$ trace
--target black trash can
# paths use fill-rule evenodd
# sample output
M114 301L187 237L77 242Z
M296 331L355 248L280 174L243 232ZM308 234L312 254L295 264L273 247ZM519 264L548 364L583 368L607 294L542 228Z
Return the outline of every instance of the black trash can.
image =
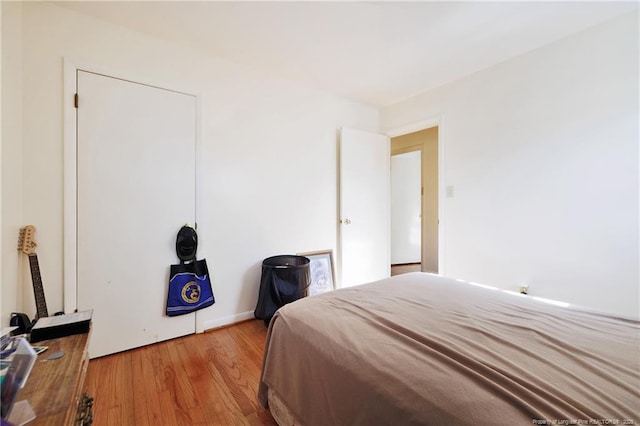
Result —
M263 319L266 325L268 325L276 310L288 303L292 302L306 296L311 282L310 267L310 261L307 257L292 255L281 255L265 258L262 264L262 270L258 303L254 312L254 316L259 319Z

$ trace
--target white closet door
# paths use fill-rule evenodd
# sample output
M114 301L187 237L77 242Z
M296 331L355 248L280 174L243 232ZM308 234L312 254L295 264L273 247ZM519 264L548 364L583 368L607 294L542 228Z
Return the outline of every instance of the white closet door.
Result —
M387 136L351 129L343 128L341 132L340 149L340 200L341 286L346 287L385 278L390 275L390 144Z
M102 356L195 332L195 313L171 318L164 315L170 263L176 263L175 244L176 233L183 224L195 222L195 130L196 102L193 96L78 70L77 85L79 100L77 123L77 252L78 310L94 309L92 336L90 346L90 357Z
M421 217L422 203L421 150L392 155L391 159L391 237L390 243L391 264L421 263L422 249L422 221Z

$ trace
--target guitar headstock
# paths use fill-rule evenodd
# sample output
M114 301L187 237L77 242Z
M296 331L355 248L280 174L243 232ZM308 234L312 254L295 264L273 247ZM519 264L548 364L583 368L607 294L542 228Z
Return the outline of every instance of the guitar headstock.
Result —
M23 254L28 255L35 253L35 248L37 245L34 238L36 229L33 225L28 225L20 229L19 239L18 244L18 250L22 252Z

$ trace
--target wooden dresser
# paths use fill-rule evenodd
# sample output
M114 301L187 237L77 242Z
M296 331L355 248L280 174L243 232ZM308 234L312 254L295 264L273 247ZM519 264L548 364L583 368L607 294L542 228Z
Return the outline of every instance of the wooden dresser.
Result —
M37 417L26 425L30 426L49 425L53 426L72 425L90 425L93 417L92 408L92 399L87 396L84 383L89 360L88 351L88 345L91 332L34 343L33 346L48 346L47 350L39 355L24 387L17 396L17 401L27 400L30 404ZM47 361L47 357L64 350L64 355L60 358ZM12 411L10 419L15 415Z

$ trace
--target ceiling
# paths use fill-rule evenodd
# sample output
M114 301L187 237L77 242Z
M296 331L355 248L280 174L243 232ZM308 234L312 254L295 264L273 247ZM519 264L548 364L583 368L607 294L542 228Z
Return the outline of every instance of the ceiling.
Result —
M216 55L228 60L375 106L386 106L560 39L611 18L638 8L638 2L554 2L546 1L524 2L308 2L252 2L174 1L164 2L81 1L77 2L55 2L70 9Z

